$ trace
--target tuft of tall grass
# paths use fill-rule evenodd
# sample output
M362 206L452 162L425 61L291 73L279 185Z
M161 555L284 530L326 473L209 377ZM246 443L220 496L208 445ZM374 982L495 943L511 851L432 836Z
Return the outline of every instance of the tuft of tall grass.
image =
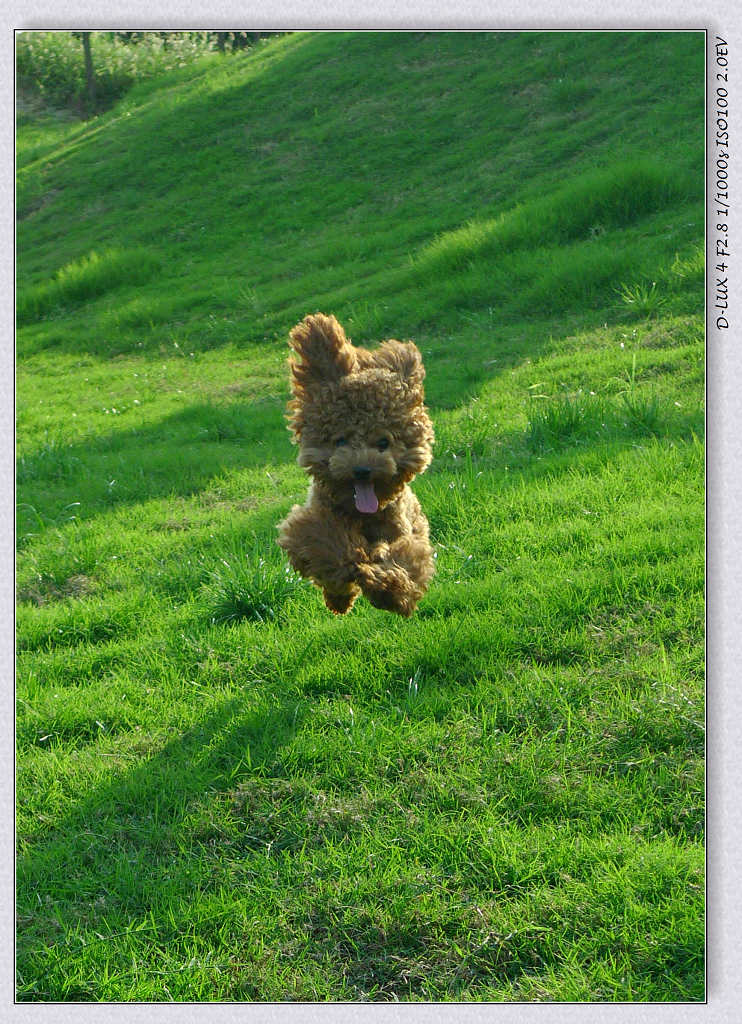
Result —
M620 396L624 411L632 428L642 433L653 434L660 432L662 424L662 409L659 398L653 391L647 394L631 390L624 393Z
M104 643L134 635L146 616L147 598L140 594L93 596L94 584L86 585L67 581L64 591L56 596L62 600L49 602L33 600L34 595L28 594L28 601L18 605L17 624L17 652L48 651L84 644L92 645ZM48 580L45 589L49 592Z
M655 434L659 432L661 425L661 406L657 395L653 390L647 393L640 389L637 382L636 352L632 357L632 368L627 374L627 388L620 393L623 413L628 417L628 424L634 429L642 433Z
M54 437L47 437L43 444L34 452L26 455L20 455L17 461L16 480L17 484L22 485L34 480L43 478L56 480L73 478L80 472L81 460L70 452L71 445L63 442Z
M460 228L440 236L426 246L414 260L413 267L420 274L451 271L468 266L473 259L524 249L565 244L572 241L599 237L606 229L628 226L642 217L663 209L682 193L682 187L663 164L646 159L628 161L584 172L547 195L528 200L497 218L485 221L472 221Z
M687 255L683 256L676 254L670 269L671 274L682 281L691 281L704 282L706 270L706 262L704 246L700 244Z
M658 395L652 390L647 391L637 386L632 377L627 388L617 395L608 397L581 390L573 394L564 393L554 397L539 395L530 397L526 435L527 446L534 452L553 450L561 446L602 438L606 439L638 435L659 435L669 426L669 417Z
M666 305L666 299L658 289L657 282L653 281L649 284L640 282L633 285L621 284L618 291L623 308L633 316L645 318L656 316Z
M267 544L260 545L256 542L254 552L235 550L220 560L219 565L210 571L204 589L211 621L219 625L231 624L244 620L258 622L266 622L277 618L288 601L305 583L281 558L277 551L275 555Z
M17 304L17 319L19 326L39 319L58 308L64 309L97 297L122 285L144 285L160 270L160 262L157 256L149 250L139 248L128 250L113 248L100 251L92 250L88 254L65 265L51 279L31 287L19 294Z
M541 450L553 447L558 444L596 436L605 426L607 412L605 399L597 395L580 391L573 395L565 393L553 398L541 395L531 396L529 400L530 407L528 416L527 439L528 445L534 450Z

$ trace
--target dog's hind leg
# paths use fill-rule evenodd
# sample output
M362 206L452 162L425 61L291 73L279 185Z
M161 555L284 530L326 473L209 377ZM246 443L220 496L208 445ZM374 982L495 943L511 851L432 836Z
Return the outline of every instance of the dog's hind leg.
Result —
M412 580L404 568L395 564L367 563L359 567L359 578L362 591L371 604L380 609L396 613L409 618L423 592Z
M420 592L420 596L426 592L429 583L435 571L435 563L432 550L428 541L411 536L404 536L390 544L382 564L389 565L396 565L404 569L415 586Z
M365 595L374 606L409 616L419 600L424 596L435 570L433 554L426 533L422 535L404 535L391 542L381 542L372 548L370 554L370 564L362 577L361 584Z
M355 585L350 585L347 590L341 591L333 591L326 587L323 588L323 594L325 603L328 609L338 616L347 613L353 605L356 599L361 592L359 587Z

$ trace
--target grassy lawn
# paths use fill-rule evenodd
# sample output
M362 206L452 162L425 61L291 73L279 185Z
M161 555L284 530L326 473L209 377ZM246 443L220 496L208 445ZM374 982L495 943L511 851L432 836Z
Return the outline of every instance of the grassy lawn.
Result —
M213 55L135 87L110 111L86 122L34 107L18 122L17 555L17 998L22 1001L109 1000L700 1000L704 998L704 38L702 33L342 34L287 34L239 55ZM307 489L285 426L287 332L307 311L335 313L357 345L411 336L422 349L437 440L433 465L413 486L429 518L439 566L429 593L409 622L359 603L347 617L332 618L315 589L287 572L274 527Z

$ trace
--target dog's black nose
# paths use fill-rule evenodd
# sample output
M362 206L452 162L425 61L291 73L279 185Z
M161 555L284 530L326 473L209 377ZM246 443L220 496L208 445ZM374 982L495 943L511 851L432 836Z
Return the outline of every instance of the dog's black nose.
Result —
M357 466L359 467L354 467L353 472L354 478L360 481L364 481L369 479L371 475L371 470L369 467Z

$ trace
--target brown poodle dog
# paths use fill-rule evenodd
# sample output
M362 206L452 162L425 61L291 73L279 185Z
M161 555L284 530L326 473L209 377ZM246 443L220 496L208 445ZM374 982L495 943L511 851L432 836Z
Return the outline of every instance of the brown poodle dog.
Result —
M286 550L293 568L322 588L327 607L337 615L348 612L361 591L375 607L410 616L434 573L434 557L429 541L428 522L407 483L427 468L432 458L433 428L423 403L424 370L419 350L412 342L384 341L374 352L351 345L336 318L319 314L308 316L290 332L290 343L295 353L290 360L293 396L289 404L289 425L300 448L298 461L312 477L307 504L295 505L279 529L278 544Z

